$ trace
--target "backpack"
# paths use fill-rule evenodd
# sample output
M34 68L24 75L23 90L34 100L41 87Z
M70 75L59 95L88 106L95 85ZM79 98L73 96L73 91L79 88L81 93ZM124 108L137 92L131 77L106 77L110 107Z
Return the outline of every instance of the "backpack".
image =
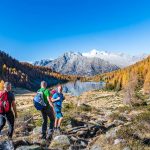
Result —
M8 99L8 93L6 92L1 92L0 95L0 114L6 113L10 111L11 105L10 107L10 103Z
M51 92L50 100L51 99L52 99L53 96L56 92L57 94L57 91L53 89Z
M42 92L38 91L34 98L33 97L33 102L35 107L37 110L41 110L46 107L46 105L44 101L44 96L43 98L44 91Z

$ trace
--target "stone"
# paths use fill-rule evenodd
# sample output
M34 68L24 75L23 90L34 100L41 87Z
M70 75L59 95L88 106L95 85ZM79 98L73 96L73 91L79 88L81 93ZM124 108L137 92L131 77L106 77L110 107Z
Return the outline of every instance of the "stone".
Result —
M102 146L100 146L96 144L95 144L89 149L92 150L104 150L100 147Z
M120 120L114 120L114 122L113 122L116 126L123 125L124 125L124 121Z
M114 145L120 144L121 143L125 143L125 140L123 139L115 139L114 141Z
M88 132L89 131L78 131L76 135L82 137L86 136Z
M33 133L34 135L41 134L41 127L37 127L33 129Z
M5 150L14 150L14 146L12 141L10 140L11 141L7 140L9 141L4 141L0 143L0 149Z
M124 124L124 126L128 126L132 124L132 122L128 122Z
M65 149L69 148L70 144L70 140L69 140L68 136L64 135L59 135L61 136L56 136L52 141L50 145L50 148L58 149L61 148L67 148Z
M112 129L107 132L106 133L106 138L108 139L112 139L116 137L116 134L118 130L117 126L116 128L114 128Z
M37 145L33 145L31 146L22 146L17 148L16 150L41 150L41 147Z
M123 150L131 150L131 148L130 147L127 147L123 148Z

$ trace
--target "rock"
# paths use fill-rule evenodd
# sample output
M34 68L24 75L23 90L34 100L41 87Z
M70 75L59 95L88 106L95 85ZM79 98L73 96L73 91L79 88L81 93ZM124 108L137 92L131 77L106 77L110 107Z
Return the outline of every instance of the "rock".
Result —
M125 124L124 123L124 121L120 120L114 120L113 123L117 126Z
M85 147L83 147L80 145L71 145L68 150L79 150L84 149L85 150Z
M125 143L125 140L123 139L115 139L114 141L114 145L120 144L121 143Z
M124 126L128 126L132 124L132 122L128 122L124 124Z
M34 135L41 134L41 127L37 127L33 129L33 133Z
M106 133L106 138L108 139L112 139L116 137L116 134L118 130L117 126L116 128L114 128L112 129L107 132Z
M12 141L4 141L0 143L0 149L3 150L14 150L14 146Z
M70 124L66 126L67 129L71 129L72 127L72 125Z
M106 119L109 119L110 117L113 113L113 112L109 110L109 112L108 110L105 114Z
M103 150L99 145L96 144L94 145L89 149L92 150Z
M84 141L81 141L80 145L84 147L88 146L87 145Z
M36 144L41 142L42 141L38 138L41 136L41 127L37 127L35 128L34 128L32 133L33 137L33 143Z
M41 147L37 145L33 145L31 146L22 146L17 148L16 150L41 150Z
M5 150L14 150L15 149L12 141L11 140L9 141L4 141L1 143L0 144L0 149Z
M71 141L77 141L78 139L76 137L72 136L70 138Z
M131 148L130 147L127 147L123 148L123 150L131 150Z
M80 137L85 137L87 135L88 131L84 131L83 129L83 131L79 131L75 134Z
M70 140L69 140L68 136L64 135L59 135L61 136L56 136L52 141L50 145L50 148L58 149L61 148L63 149L64 147L65 149L69 148L70 144Z

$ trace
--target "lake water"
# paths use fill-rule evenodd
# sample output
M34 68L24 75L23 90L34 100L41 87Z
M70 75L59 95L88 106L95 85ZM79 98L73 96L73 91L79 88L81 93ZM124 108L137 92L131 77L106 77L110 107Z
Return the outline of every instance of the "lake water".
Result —
M94 90L98 90L103 88L104 87L104 83L102 82L85 82L77 81L75 82L70 82L62 85L63 87L63 92L65 93L69 93L74 96L79 96L84 92Z

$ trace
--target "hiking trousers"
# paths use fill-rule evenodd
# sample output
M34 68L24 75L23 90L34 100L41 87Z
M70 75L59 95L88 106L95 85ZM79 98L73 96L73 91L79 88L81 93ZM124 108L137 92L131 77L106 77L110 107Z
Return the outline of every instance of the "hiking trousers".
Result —
M42 135L45 136L46 136L47 127L48 121L48 117L50 121L49 127L49 131L52 130L53 130L54 126L55 119L53 109L52 108L46 109L48 108L44 109L41 111L43 121L42 128Z
M11 111L5 114L0 114L0 133L1 131L5 125L7 120L8 126L8 137L11 138L12 138L13 133L14 129L14 119L15 121L14 117L15 119L13 112Z

